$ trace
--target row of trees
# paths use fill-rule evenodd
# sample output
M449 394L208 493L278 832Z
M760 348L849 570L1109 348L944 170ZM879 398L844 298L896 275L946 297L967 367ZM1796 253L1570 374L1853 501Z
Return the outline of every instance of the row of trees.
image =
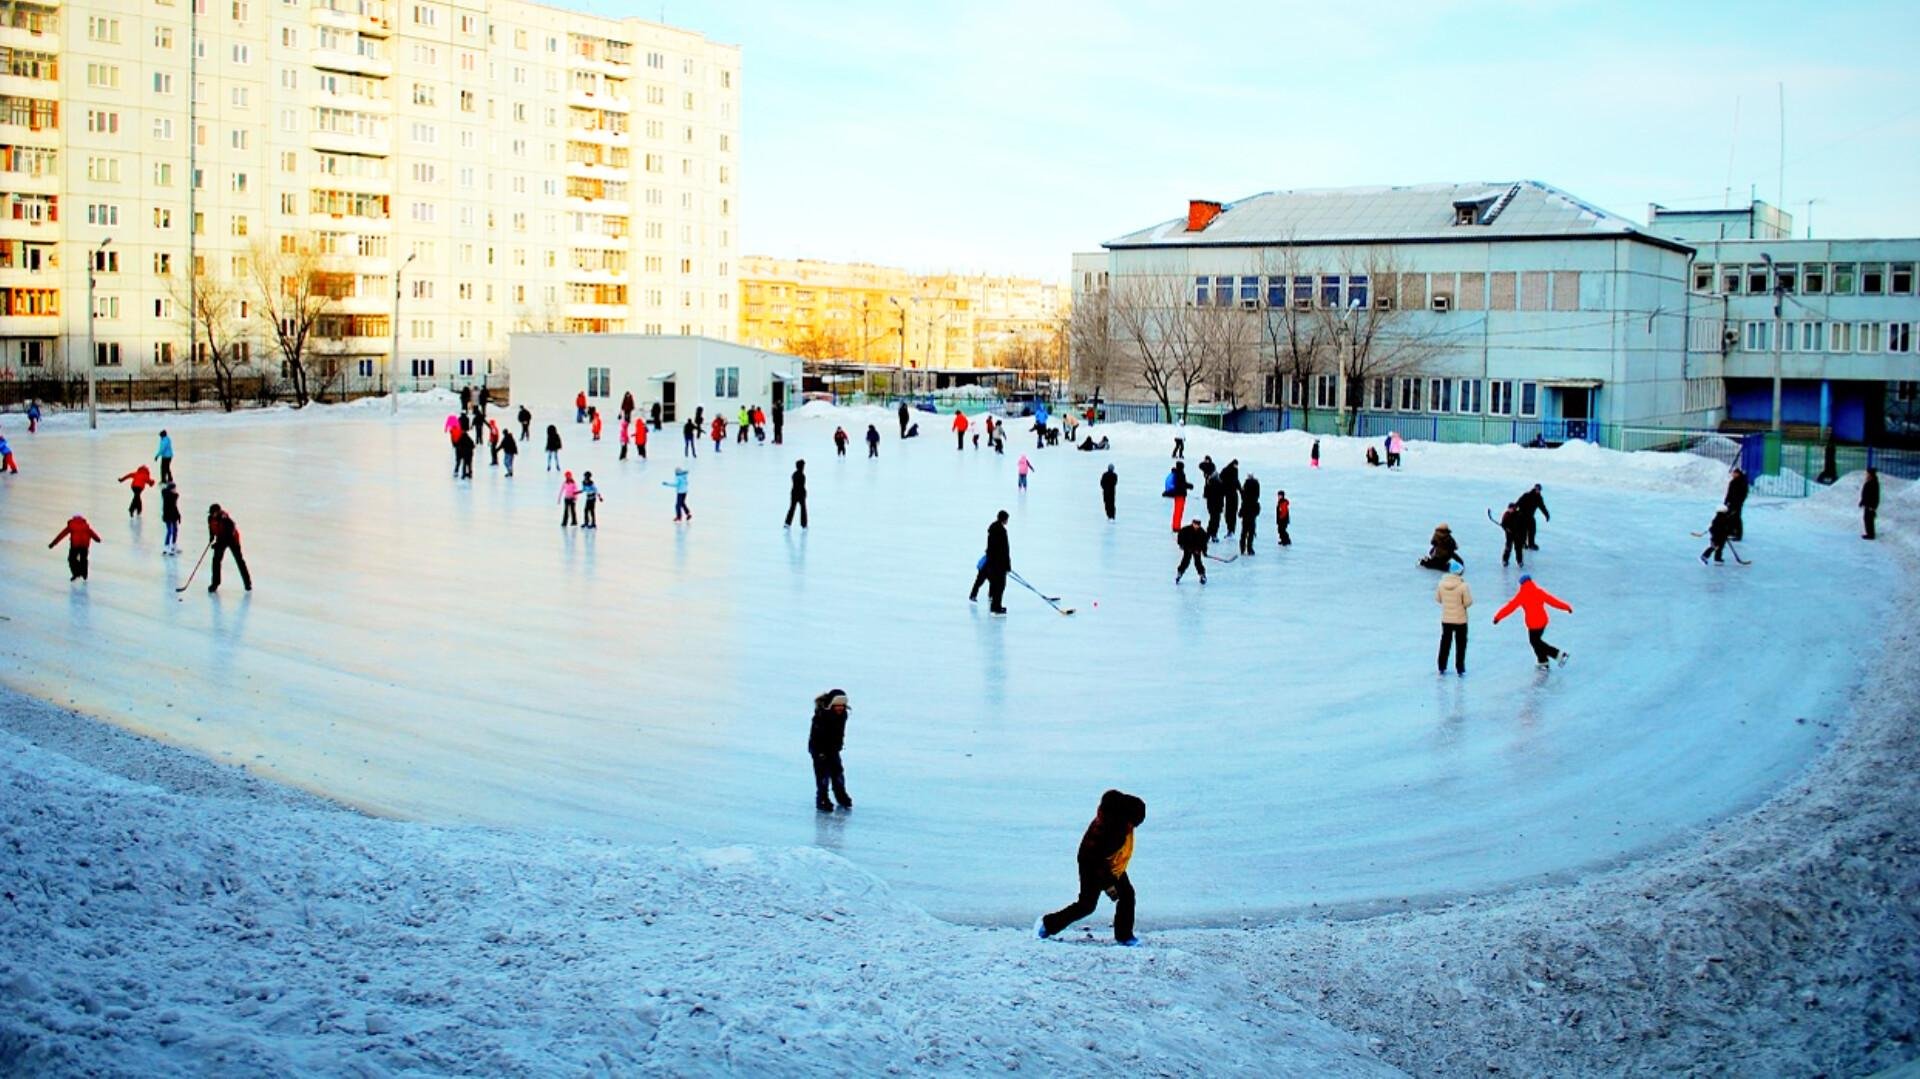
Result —
M275 246L257 242L240 260L235 277L219 276L191 269L192 282L180 277L169 278L169 290L197 362L206 364L222 407L230 412L241 400L241 388L254 361L254 347L264 337L270 357L279 361L296 407L333 388L342 373L338 358L315 354L324 341L317 332L323 318L339 297L322 255L310 236L297 236ZM243 306L259 318L243 316ZM266 327L265 335L255 332L260 324Z
M1415 373L1429 366L1446 347L1434 321L1417 308L1403 307L1397 292L1400 276L1389 255L1377 254L1364 264L1343 266L1342 280L1364 275L1370 289L1365 303L1325 303L1319 293L1297 304L1290 295L1271 305L1264 294L1244 305L1236 294L1223 303L1197 303L1191 276L1124 275L1108 288L1078 297L1070 322L1074 383L1080 390L1145 391L1158 403L1166 419L1183 418L1199 396L1238 407L1246 398L1261 399L1254 380L1268 381L1276 404L1288 403L1287 386L1300 386L1299 407L1307 413L1320 406L1312 389L1319 377L1344 378L1345 411L1351 423L1370 381ZM1305 273L1293 248L1282 248L1268 254L1248 274L1292 280Z

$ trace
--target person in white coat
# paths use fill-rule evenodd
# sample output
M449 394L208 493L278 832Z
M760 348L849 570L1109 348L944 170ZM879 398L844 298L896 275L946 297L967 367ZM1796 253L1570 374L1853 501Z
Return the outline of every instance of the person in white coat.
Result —
M1438 671L1443 676L1446 672L1450 651L1454 656L1456 674L1464 677L1468 636L1468 610L1473 602L1471 591L1463 576L1464 567L1458 560L1449 562L1448 568L1436 588L1436 602L1442 607L1441 626L1442 632L1438 655Z

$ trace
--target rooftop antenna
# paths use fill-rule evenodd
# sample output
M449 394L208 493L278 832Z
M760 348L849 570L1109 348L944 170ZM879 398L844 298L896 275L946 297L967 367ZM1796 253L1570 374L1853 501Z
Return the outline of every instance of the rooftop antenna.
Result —
M1740 110L1740 99L1737 95L1733 115L1731 136L1725 186L1723 190L1723 209L1731 209L1731 181L1733 173L1738 137L1738 125Z

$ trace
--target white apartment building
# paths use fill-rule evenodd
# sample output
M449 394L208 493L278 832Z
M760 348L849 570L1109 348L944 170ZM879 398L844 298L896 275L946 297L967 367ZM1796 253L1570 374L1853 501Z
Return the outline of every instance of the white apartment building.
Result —
M251 293L249 252L311 244L321 252L331 306L317 328L316 362L331 360L348 388L382 385L397 335L400 385L464 383L502 374L512 331L631 332L733 337L738 205L740 50L642 19L603 17L512 0L0 0L0 380L82 376L89 360L111 374L171 378L189 365L186 274L197 264L209 289L230 291L237 329L259 373L276 374L280 358ZM95 265L94 356L86 357L88 264Z

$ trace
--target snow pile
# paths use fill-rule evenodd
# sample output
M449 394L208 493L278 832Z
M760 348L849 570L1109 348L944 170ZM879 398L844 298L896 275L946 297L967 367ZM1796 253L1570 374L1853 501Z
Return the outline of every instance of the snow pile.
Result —
M1171 948L1043 944L1024 934L946 926L896 899L875 879L819 849L637 849L560 834L520 834L383 822L268 789L240 775L125 735L64 731L87 722L11 696L0 698L0 721L169 781L171 790L108 774L0 730L0 1073L23 1074L615 1073L870 1074L884 1071L1389 1075L1356 1041L1251 985L1231 965Z

